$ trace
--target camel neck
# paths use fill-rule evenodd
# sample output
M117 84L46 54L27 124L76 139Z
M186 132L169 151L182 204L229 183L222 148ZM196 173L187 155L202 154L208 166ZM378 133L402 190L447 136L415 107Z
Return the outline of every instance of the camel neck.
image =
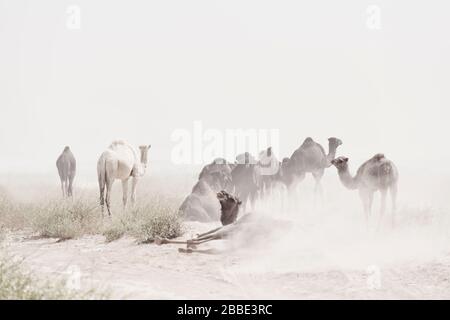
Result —
M329 143L329 147L328 149L329 151L327 157L329 161L333 160L335 158L336 154L337 146L334 144Z
M338 174L341 182L346 188L351 189L357 189L357 179L356 177L352 177L347 166L344 168L338 169Z

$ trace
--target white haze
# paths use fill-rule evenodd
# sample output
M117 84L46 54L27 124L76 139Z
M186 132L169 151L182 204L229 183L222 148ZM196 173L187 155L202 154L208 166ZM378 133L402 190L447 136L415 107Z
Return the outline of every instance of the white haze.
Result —
M450 7L447 1L376 1L381 9L381 30L373 31L366 27L366 10L371 1L318 1L303 3L296 1L224 1L209 0L177 1L40 1L2 0L0 4L0 123L0 172L50 173L55 170L54 161L65 145L70 145L78 160L80 177L93 178L97 156L113 139L122 138L134 144L152 143L153 170L175 170L169 159L173 144L169 136L178 128L192 129L193 121L201 120L205 128L224 130L232 128L280 129L280 154L287 157L309 135L325 145L327 136L338 136L345 142L338 153L350 156L356 166L376 152L383 152L402 168L439 172L447 171L450 154L446 145L449 129L446 120L449 116L450 39L445 36L450 27L447 15ZM81 30L66 29L67 7L74 4L81 8Z

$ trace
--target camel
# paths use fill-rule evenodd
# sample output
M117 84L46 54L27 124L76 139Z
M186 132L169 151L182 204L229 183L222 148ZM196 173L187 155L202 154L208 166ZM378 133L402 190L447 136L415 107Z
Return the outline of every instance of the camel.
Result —
M227 238L237 230L236 225L236 220L239 213L239 209L242 202L236 197L231 195L223 190L216 195L220 203L221 211L220 220L223 226L211 230L205 233L197 235L197 237L186 241L178 240L173 240L159 237L155 238L155 243L159 245L166 244L186 244L188 249L181 249L178 251L191 253L195 251L205 253L217 253L213 250L196 250L196 246L209 241Z
M392 206L392 226L395 222L396 201L397 193L398 171L394 163L386 158L384 154L378 153L361 165L357 171L356 175L352 178L348 168L348 158L342 156L332 160L332 164L337 168L340 180L345 187L349 189L357 189L361 198L366 219L367 226L372 206L374 192L380 191L381 195L381 203L379 221L378 225L380 226L386 207L386 199L387 191L390 191Z
M280 163L273 152L271 147L269 147L261 152L260 151L258 165L260 169L261 176L260 190L261 196L263 197L267 194L271 193L273 188L279 177L280 167Z
M249 202L253 208L258 195L258 191L260 188L261 182L261 178L260 169L256 161L252 155L246 152L241 154L236 157L236 163L234 168L231 173L232 177L232 182L235 189L236 194L242 201L245 210L247 202Z
M211 163L205 166L204 167L199 175L199 179L188 196L184 200L179 209L179 213L184 219L188 220L205 222L214 221L219 218L219 205L216 198L216 193L222 190L228 190L231 186L231 166L225 159L217 158Z
M241 201L236 197L229 194L225 190L216 194L221 206L221 218L222 226L201 234L190 240L172 240L165 238L155 238L154 241L157 245L168 244L185 244L187 248L179 248L178 251L182 253L199 253L214 254L226 252L230 249L233 250L240 247L247 248L252 244L264 244L276 235L276 232L284 232L289 229L291 223L286 221L281 221L250 213L244 215L237 219L239 212ZM197 249L198 245L214 240L231 240L232 244L230 248L226 250L208 249L203 250Z
M61 182L61 186L63 197L69 197L73 195L73 182L76 172L76 160L74 156L71 151L69 146L66 146L61 154L57 159L56 164L60 178Z
M328 154L326 154L324 148L308 136L304 141L300 147L296 150L294 152L290 158L284 158L282 166L282 181L285 182L288 189L292 190L295 185L304 179L306 173L311 173L316 181L315 192L316 193L322 194L321 180L325 169L331 166L331 162L335 157L337 148L342 144L342 140L331 136L328 140L329 143Z
M118 179L122 181L123 197L123 206L126 207L128 195L128 181L132 177L131 196L131 201L134 206L136 199L136 186L139 178L145 174L147 166L147 155L151 145L144 145L139 147L140 151L140 156L135 148L123 141L119 140L113 142L101 155L98 161L97 166L98 180L100 192L100 203L103 213L105 200L109 216L111 215L110 200L112 186L114 181ZM106 189L106 197L105 194L105 187Z
M203 180L216 192L217 192L223 189L228 189L231 185L231 181L232 179L231 174L233 166L224 159L222 158L216 158L209 164L204 167L201 171L199 175L199 180Z

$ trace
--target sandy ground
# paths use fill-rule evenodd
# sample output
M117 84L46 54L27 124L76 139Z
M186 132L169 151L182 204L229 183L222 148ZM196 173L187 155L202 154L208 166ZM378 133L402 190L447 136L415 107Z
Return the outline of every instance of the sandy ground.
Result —
M433 254L419 259L415 255L422 255L420 250L412 254L413 259L395 259L394 263L383 263L373 266L366 263L352 264L345 258L346 250L339 250L346 264L331 264L329 259L322 259L328 254L321 251L315 240L314 251L293 247L294 250L304 250L303 254L283 261L283 256L267 256L271 249L260 248L250 254L246 251L229 252L217 255L197 254L180 254L177 249L180 245L137 244L134 239L124 238L107 244L102 236L87 236L80 239L57 242L57 239L36 239L26 232L15 232L8 235L5 242L9 252L21 259L26 266L41 277L64 277L72 285L88 288L107 289L111 294L111 298L126 299L285 299L416 299L450 299L450 250L438 255ZM188 225L188 235L211 228L211 224L192 223ZM288 263L294 258L302 262L301 265ZM358 255L352 248L353 256Z

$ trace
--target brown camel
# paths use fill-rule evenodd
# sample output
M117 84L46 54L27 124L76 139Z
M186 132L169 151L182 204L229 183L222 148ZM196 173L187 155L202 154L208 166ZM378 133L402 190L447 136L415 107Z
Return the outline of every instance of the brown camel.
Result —
M352 177L348 168L348 157L339 157L332 160L332 164L337 168L340 180L345 187L349 189L358 189L362 201L367 223L371 212L374 192L380 191L381 195L381 202L379 224L380 225L386 206L386 195L388 190L390 191L392 203L392 226L395 222L396 201L397 193L398 171L393 162L387 159L384 155L379 153L374 156L370 159L362 164L357 171L356 176Z
M61 186L63 197L69 197L73 195L73 182L76 172L76 162L75 158L70 149L69 146L66 146L63 151L61 155L57 158L56 164L60 178L61 182Z
M186 244L188 249L181 249L178 251L192 253L190 252L213 253L217 253L213 250L196 250L196 245L213 240L228 238L229 236L237 231L236 225L244 218L236 221L241 203L239 199L229 194L225 191L222 191L216 194L221 206L221 215L220 219L223 226L216 228L205 233L201 234L194 238L186 241L174 240L163 238L156 238L155 243L159 245L171 243L174 244Z
M283 160L281 171L282 180L290 190L298 183L304 179L306 173L311 173L316 181L315 193L322 193L321 179L324 173L324 169L331 166L331 162L335 157L337 148L342 144L341 140L332 136L328 140L329 143L328 154L326 154L324 148L308 136L297 150L295 150L291 157Z

